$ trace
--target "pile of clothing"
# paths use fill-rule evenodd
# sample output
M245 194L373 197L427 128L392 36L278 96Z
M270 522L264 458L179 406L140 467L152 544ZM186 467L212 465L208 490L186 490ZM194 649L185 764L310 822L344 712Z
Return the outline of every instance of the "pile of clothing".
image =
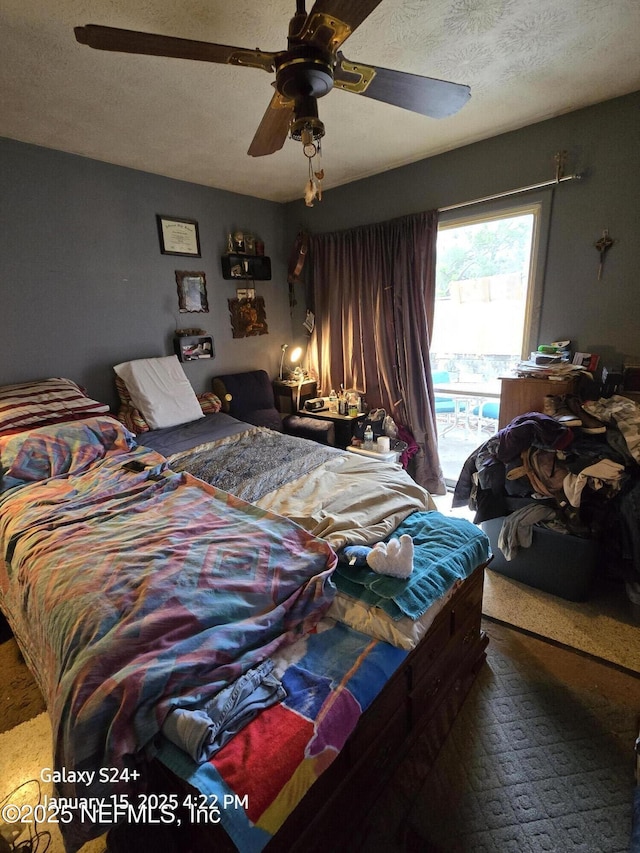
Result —
M562 397L547 397L543 412L530 412L519 416L476 449L464 463L453 496L453 507L467 506L475 511L475 523L506 516L498 545L507 559L511 559L519 547L530 545L532 525L539 524L576 535L596 539L602 545L600 565L611 576L625 580L629 594L640 590L640 405L619 395L583 403L573 395Z

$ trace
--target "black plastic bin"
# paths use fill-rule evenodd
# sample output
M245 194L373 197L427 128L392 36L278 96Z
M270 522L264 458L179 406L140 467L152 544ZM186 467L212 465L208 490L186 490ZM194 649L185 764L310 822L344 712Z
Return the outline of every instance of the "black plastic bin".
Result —
M494 557L488 568L515 580L557 596L574 601L582 601L588 598L597 564L598 547L595 540L557 532L537 525L533 527L532 544L527 548L520 548L512 560L508 561L498 546L498 538L505 517L501 517L481 522L480 526L489 537Z

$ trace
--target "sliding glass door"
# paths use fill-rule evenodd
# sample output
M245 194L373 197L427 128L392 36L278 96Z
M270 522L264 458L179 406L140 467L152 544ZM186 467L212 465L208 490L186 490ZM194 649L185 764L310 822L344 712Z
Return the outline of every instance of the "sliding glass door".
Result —
M531 204L495 213L461 217L440 224L438 235L436 277L437 290L430 358L435 391L440 455L446 480L454 481L469 453L497 429L501 376L509 373L523 357L528 358L536 333L540 299L536 272L540 227L540 204Z

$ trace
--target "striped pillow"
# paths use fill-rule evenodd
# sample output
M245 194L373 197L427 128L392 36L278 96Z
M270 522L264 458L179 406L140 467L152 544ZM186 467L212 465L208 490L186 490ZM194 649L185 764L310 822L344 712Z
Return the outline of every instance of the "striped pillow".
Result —
M115 383L121 404L116 418L125 425L129 430L138 435L142 433L150 430L149 425L136 407L134 406L125 383L117 374L115 378Z
M196 395L204 414L217 413L220 411L222 405L219 397L212 392L204 392Z
M42 380L13 384L0 387L0 434L18 432L38 426L91 417L109 412L109 406L89 398L81 388L71 380L63 378L50 378Z

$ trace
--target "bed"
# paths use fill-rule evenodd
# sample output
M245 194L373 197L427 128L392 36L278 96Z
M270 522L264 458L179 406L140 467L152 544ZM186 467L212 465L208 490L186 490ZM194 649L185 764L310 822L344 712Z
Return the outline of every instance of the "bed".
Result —
M483 569L489 554L486 538L475 526L446 519L402 469L237 421L219 412L179 407L181 423L134 433L67 379L0 388L0 456L3 474L0 498L0 605L43 692L53 724L58 797L68 806L61 828L69 852L91 837L110 829L110 850L129 849L160 824L164 838L173 833L180 850L340 849L340 838L350 838L417 737L427 741L429 754L435 756L484 659L486 640L480 628ZM406 531L414 538L417 566L423 557L439 569L403 582L349 566L340 558L345 545L378 542Z

